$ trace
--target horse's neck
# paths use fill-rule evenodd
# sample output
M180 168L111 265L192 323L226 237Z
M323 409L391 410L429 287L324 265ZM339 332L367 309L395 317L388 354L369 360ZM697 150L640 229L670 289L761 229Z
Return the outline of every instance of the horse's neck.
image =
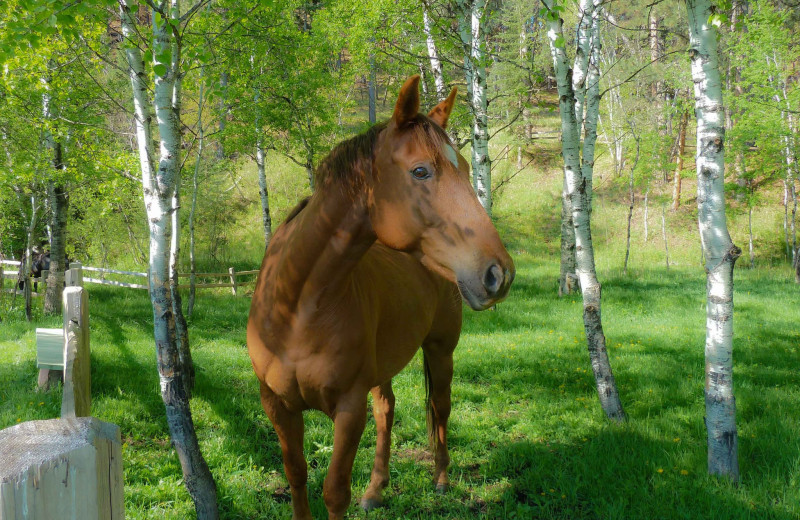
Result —
M297 217L297 223L288 242L281 276L288 276L292 282L290 291L296 304L302 300L317 301L324 291L337 291L343 282L376 239L369 220L364 196L349 197L336 188L331 188L328 193L317 193Z

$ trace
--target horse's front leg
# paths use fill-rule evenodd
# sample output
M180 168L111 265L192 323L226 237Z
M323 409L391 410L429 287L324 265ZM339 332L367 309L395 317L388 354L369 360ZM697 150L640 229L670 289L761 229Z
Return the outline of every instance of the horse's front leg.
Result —
M377 433L376 452L370 483L361 500L361 507L369 511L383 504L382 492L389 483L389 466L391 439L391 432L394 416L395 398L390 381L372 389L373 401L373 413L375 420Z
M366 391L352 393L342 397L336 407L334 418L334 442L333 453L323 488L324 500L329 513L329 520L336 520L343 519L351 498L351 481L352 469L359 442L364 430L366 419Z
M279 397L274 394L265 384L261 382L261 401L264 409L272 423L278 437L282 451L285 473L290 486L293 512L292 520L312 520L307 493L307 464L303 452L304 426L302 413L288 410Z

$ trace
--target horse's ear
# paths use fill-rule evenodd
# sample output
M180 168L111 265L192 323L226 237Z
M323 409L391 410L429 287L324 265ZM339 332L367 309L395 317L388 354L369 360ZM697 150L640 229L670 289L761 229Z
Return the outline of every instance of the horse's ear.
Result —
M454 105L457 92L457 88L455 86L451 91L448 97L433 108L428 115L428 116L442 128L445 129L451 112Z
M414 75L407 79L400 91L393 114L393 119L398 127L404 126L418 115L420 103L419 90L418 86L420 79L420 75Z

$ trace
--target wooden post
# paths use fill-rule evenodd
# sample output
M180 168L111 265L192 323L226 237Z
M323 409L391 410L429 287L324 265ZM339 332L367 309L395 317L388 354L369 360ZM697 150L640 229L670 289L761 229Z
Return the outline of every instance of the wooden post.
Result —
M232 286L232 293L235 297L237 294L237 285L235 271L233 267L230 267L228 271L229 271L229 275Z
M110 520L124 519L123 482L120 430L116 425L88 417L25 422L0 431L0 518L12 520Z
M80 262L73 262L69 264L69 269L65 273L65 287L74 287L72 286L83 287L83 273L82 266Z
M77 417L87 417L91 415L91 399L90 390L91 386L90 363L89 328L88 299L86 290L82 287L65 287L63 294L63 313L65 341L64 356L64 376L63 395L61 413L62 418Z

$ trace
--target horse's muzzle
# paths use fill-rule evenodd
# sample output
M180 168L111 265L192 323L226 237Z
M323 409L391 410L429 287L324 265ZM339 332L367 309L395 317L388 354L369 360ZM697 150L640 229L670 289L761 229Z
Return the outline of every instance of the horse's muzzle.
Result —
M498 262L491 262L484 270L479 279L468 276L457 276L457 285L462 296L471 308L475 310L483 310L506 298L515 275L515 269L512 262L511 267L503 268Z

